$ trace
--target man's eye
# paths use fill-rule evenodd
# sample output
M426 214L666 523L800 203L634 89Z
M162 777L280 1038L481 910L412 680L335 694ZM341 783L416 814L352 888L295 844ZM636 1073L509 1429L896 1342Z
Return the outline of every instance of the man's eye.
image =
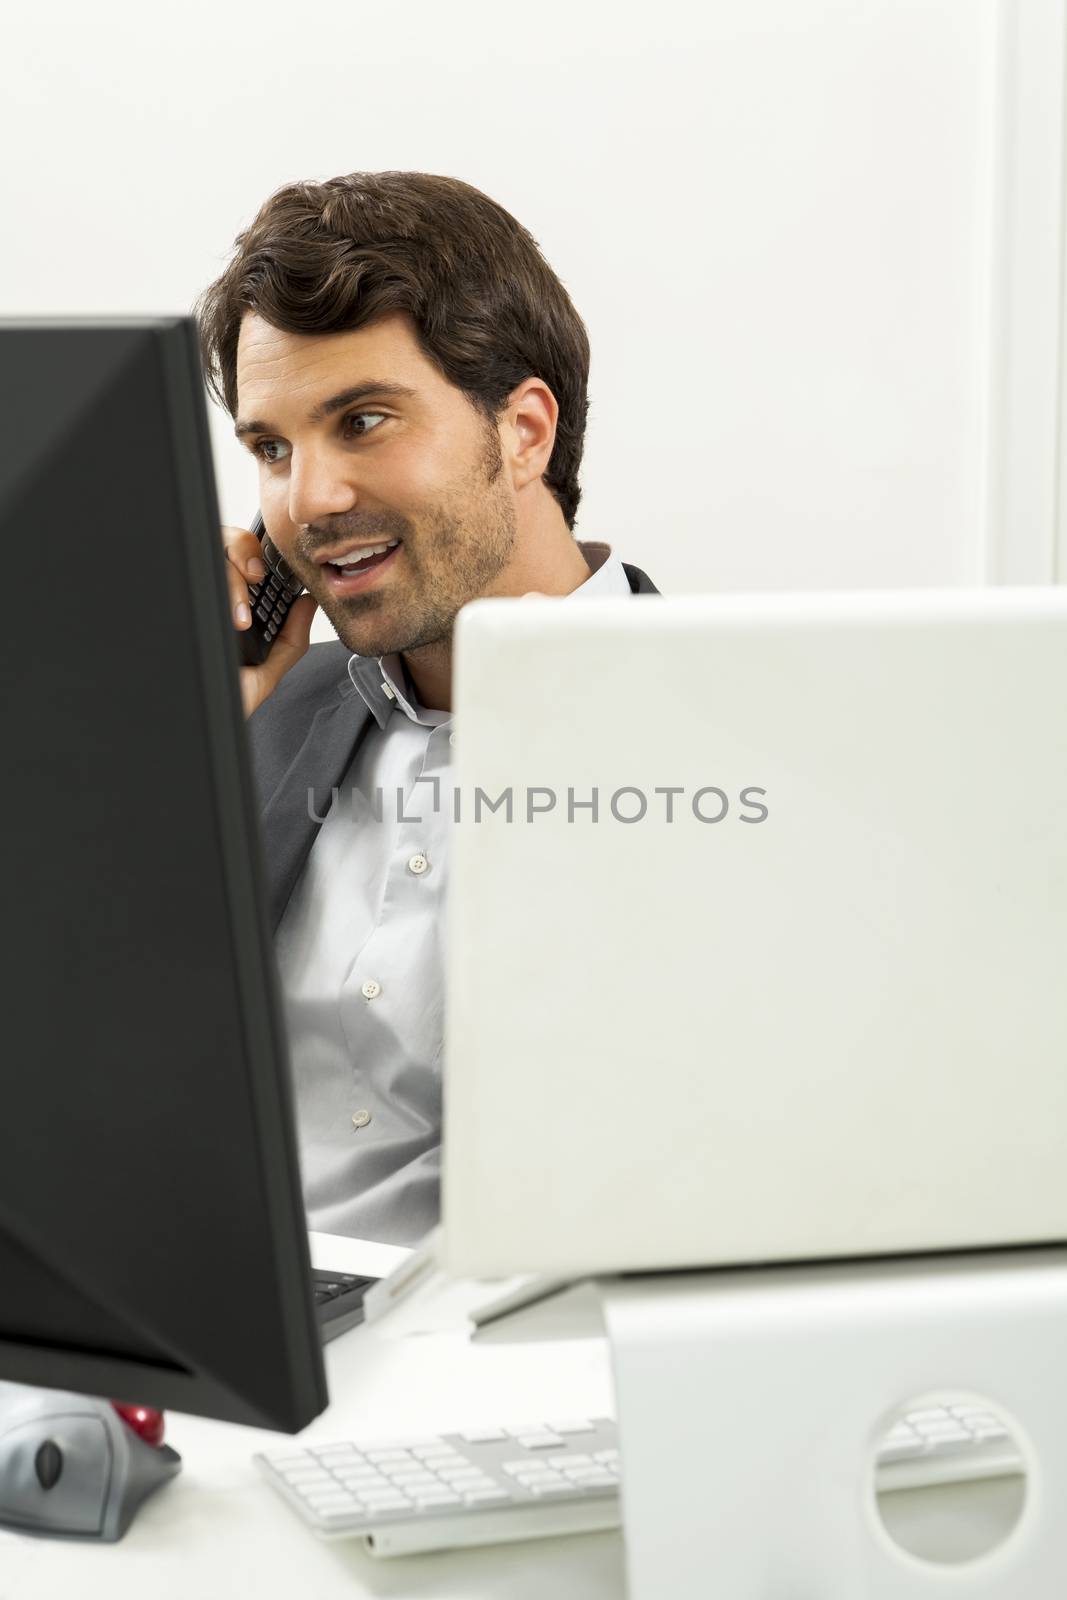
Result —
M363 437L385 419L383 414L364 412L348 413L343 420L344 425L355 421L366 422L370 421L370 425L355 430L354 437ZM269 464L277 464L279 457L265 454L267 447L278 445L280 441L269 439L263 439L258 442L252 451L253 455Z

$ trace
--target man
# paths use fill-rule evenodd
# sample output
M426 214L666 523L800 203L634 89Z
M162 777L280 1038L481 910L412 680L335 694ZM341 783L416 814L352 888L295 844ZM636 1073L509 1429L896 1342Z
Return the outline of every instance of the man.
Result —
M274 194L238 240L234 260L196 304L206 378L260 466L260 507L268 534L305 586L263 666L241 668L293 1062L302 1171L310 1227L412 1245L438 1218L443 1021L442 946L450 794L452 628L458 609L477 596L656 594L650 580L604 545L574 541L589 359L585 327L530 235L499 205L457 179L391 171L290 185ZM248 583L264 575L257 540L246 529L223 529L236 628L249 627ZM321 606L340 641L308 647L315 606Z

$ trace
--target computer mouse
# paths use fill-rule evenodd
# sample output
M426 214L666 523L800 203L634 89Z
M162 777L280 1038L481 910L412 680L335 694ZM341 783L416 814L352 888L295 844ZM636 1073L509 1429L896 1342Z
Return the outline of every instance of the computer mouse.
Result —
M181 1457L166 1444L147 1442L162 1435L159 1414L114 1405L107 1400L0 1381L0 1525L38 1534L93 1538L113 1543L123 1537L144 1499L181 1469Z

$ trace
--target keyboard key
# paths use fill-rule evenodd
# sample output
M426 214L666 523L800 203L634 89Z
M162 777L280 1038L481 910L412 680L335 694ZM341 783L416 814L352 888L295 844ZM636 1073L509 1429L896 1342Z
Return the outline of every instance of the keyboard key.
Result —
M544 1433L519 1436L517 1442L526 1449L537 1450L555 1448L564 1443L563 1438L555 1434L546 1432Z
M925 1453L926 1448L922 1441L917 1438L910 1440L903 1440L893 1443L887 1441L880 1446L877 1455L878 1462L886 1462L917 1457Z
M349 1527L356 1518L362 1517L364 1513L362 1507L349 1510L340 1507L316 1511L314 1515L316 1525L326 1530Z
M356 1504L355 1497L338 1489L332 1492L309 1493L304 1496L308 1503L316 1509L327 1507L344 1506L352 1509Z
M528 1486L533 1494L539 1498L572 1496L581 1492L578 1486L566 1481L554 1483L537 1481Z
M363 1451L364 1459L376 1465L383 1465L391 1463L410 1462L414 1459L408 1450L393 1448L373 1448Z
M444 1491L433 1494L416 1494L415 1498L416 1508L421 1509L442 1506L457 1505L462 1503L462 1497L457 1494Z
M386 1438L377 1438L356 1446L359 1452L365 1458L369 1450L378 1451L400 1451L412 1454L414 1446L425 1446L436 1442L422 1437L407 1436L403 1437L398 1436Z
M581 1465L591 1465L594 1460L591 1456L576 1452L572 1454L555 1455L544 1459L549 1466L565 1469L569 1467Z
M548 1424L548 1431L561 1435L581 1434L595 1431L595 1424L589 1420L579 1419Z
M920 1425L917 1431L924 1440L939 1445L956 1444L971 1445L972 1437L970 1431L959 1424L950 1421L946 1423L930 1423Z
M508 1436L503 1429L487 1427L464 1432L459 1435L465 1442L474 1444L504 1442Z
M465 1493L463 1497L465 1504L473 1506L505 1502L510 1502L512 1498L505 1489L498 1487L489 1489L475 1490Z

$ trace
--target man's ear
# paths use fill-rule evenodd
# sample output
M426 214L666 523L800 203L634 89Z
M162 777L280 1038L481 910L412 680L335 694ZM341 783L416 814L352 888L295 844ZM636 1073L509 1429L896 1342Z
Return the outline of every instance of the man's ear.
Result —
M551 390L540 378L532 376L523 381L509 396L503 420L505 435L505 450L514 488L519 490L540 479L548 466L554 445L559 406Z

